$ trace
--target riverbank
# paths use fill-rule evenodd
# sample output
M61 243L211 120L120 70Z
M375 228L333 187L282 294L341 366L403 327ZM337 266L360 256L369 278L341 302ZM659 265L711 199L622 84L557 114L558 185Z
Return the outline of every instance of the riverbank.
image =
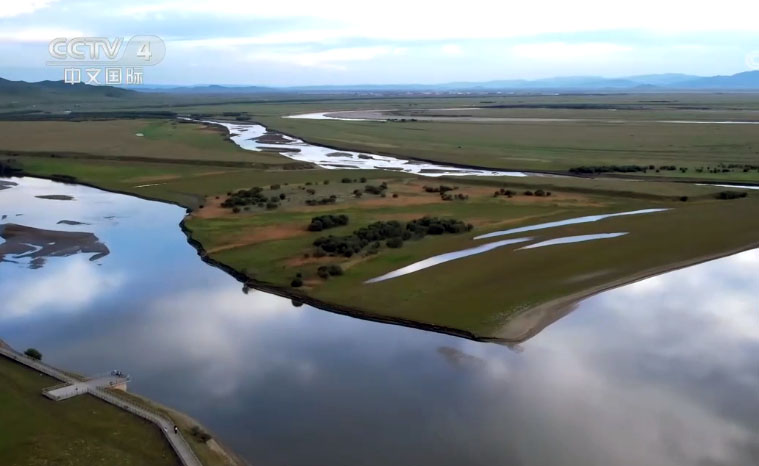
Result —
M62 402L55 402L42 396L42 390L59 383L56 379L43 375L5 357L0 355L0 398L3 408L0 412L0 463L7 465L44 464L97 465L179 465L178 460L158 429L151 424L119 408L107 404L90 396L81 396Z
M651 206L651 198L613 197L604 189L602 194L580 194L575 191L578 180L565 192L559 191L542 207L532 198L518 196L506 202L493 199L489 190L503 182L481 179L470 187L463 179L462 190L482 190L482 194L463 203L442 203L424 194L414 195L414 179L401 178L391 182L410 189L407 195L418 199L410 205L373 205L373 199L353 201L327 209L319 207L319 213L349 214L359 226L378 218L406 218L431 212L463 218L477 211L478 225L472 234L459 237L426 239L396 251L388 250L373 258L360 260L358 266L345 267L346 275L324 282L312 282L301 290L289 286L294 271L282 273L281 264L302 253L313 240L305 231L292 238L276 238L261 242L252 233L268 224L303 229L310 210L285 208L270 212L233 215L220 211L221 217L201 213L225 199L221 185L211 185L200 210L188 210L190 216L182 220L180 227L203 260L225 271L250 288L259 289L325 310L366 319L444 333L477 340L518 341L513 335L533 335L535 330L522 331L509 315L539 315L543 306L566 305L602 290L675 268L669 264L695 263L705 258L726 255L742 246L734 233L704 233L683 242L671 231L696 231L713 228L711 224L734 225L727 230L741 231L751 215L741 215L744 207L756 204L750 200L718 201L705 198L714 188L658 184L663 189L686 189L689 194L700 193L702 201L683 203L668 197L656 198L655 205L674 208L676 219L665 222L628 218L608 220L610 229L646 234L623 247L614 247L616 260L628 265L621 267L594 255L593 243L562 246L549 255L550 249L530 251L531 259L523 252L508 248L466 260L478 265L461 275L454 262L383 283L363 285L364 281L409 263L437 254L465 248L474 235L496 229L500 225L518 226L614 209L622 211ZM189 180L177 180L155 187L150 197L136 188L116 189L98 185L96 178L84 184L150 199L178 203L159 191L176 184L187 187ZM598 229L588 225L541 232L543 240L571 234L592 233ZM314 180L317 173L338 183L340 175L352 171L310 171L304 179ZM506 276L514 287L482 286L492 276ZM230 248L219 248L220 244L236 242L240 233L244 231L254 242L237 244ZM307 277L314 273L319 261L297 267ZM481 292L461 293L459 280ZM541 264L555 262L576 264L568 268L561 266L544 268ZM646 242L661 243L653 248L665 252L645 251ZM551 179L551 189L561 189L562 179ZM475 297L454 305L460 298L452 294ZM576 276L593 278L566 283ZM457 313L456 306L463 310L474 307L474 311ZM202 232L209 227L215 232L212 236ZM726 213L732 218L714 222ZM57 162L56 169L66 168L65 164ZM214 227L220 221L224 225L221 230ZM280 246L271 250L271 240ZM409 299L409 290L414 290L414 299ZM368 172L377 177L388 174ZM741 217L737 224L731 216ZM519 178L519 184L530 178ZM445 288L437 285L447 281Z
M509 334L510 316L570 296L582 296L680 264L722 254L753 244L757 204L753 197L728 201L714 199L725 188L678 183L555 177L455 177L435 179L390 171L342 169L328 170L239 169L173 163L29 157L12 157L29 174L60 180L67 180L185 206L190 214L179 226L204 260L226 271L247 285L334 312L477 339L502 339ZM520 251L513 245L376 284L366 281L428 258L484 244L472 238L497 230L582 216L644 209L653 207L670 209L652 218L621 217L587 225L571 225L530 234L530 242L553 241L564 237L615 232L629 233L613 239ZM318 253L312 243L324 234L345 235L380 220L404 222L426 216L457 219L472 225L472 233L429 237L409 241L401 248L392 248L382 244L349 257ZM258 186L275 209L244 205L235 210L222 205L234 191ZM306 226L315 215L346 215L351 223L320 235L308 232ZM426 188L431 184L449 185L460 198L450 200ZM220 139L223 135L202 125L184 123L183 133L191 128ZM328 278L318 269L337 265L342 275ZM307 202L330 198L328 203L310 206Z
M62 401L49 401L42 397L43 390L63 383L72 383L85 379L78 375L61 371L45 364L29 360L0 339L0 373L10 379L15 377L18 384L28 385L29 375L34 374L36 392L22 394L18 391L13 395L5 394L10 397L28 397L24 404L40 404L39 411L45 413L61 411L73 415L83 409L98 413L97 423L102 424L97 430L115 435L119 438L134 436L136 441L131 448L119 441L120 453L103 451L91 453L102 456L94 460L75 453L75 464L116 464L181 464L185 466L237 466L245 464L213 438L203 442L197 440L193 434L197 430L204 432L201 425L188 416L121 390L99 389L88 389L87 394ZM153 445L157 440L138 435L137 424L152 425L147 431L157 438L165 436L164 448ZM87 442L92 428L82 424L83 431L72 433L75 439L69 443ZM42 455L57 455L60 448L46 441L44 448L35 448L35 456L41 451L50 451ZM66 424L82 422L89 425L89 420L74 420L64 415L63 430L67 432ZM180 426L182 434L190 440L186 442L170 431L173 425ZM41 427L37 426L25 435L38 436ZM109 444L103 437L97 443L98 447ZM31 429L36 422L26 419ZM7 432L9 438L19 434L15 430L13 435ZM26 439L24 443L33 444L37 442ZM37 369L49 373L45 377ZM24 452L14 448L14 454ZM62 411L57 406L68 407Z

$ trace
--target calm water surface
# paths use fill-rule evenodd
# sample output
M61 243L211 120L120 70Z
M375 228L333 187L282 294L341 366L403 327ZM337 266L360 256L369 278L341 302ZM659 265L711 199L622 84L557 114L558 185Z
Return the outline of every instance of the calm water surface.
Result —
M584 301L577 309L530 340L511 348L332 314L257 291L244 294L239 283L201 261L177 226L184 212L176 207L80 187L26 178L0 193L0 221L56 230L93 232L112 251L108 256L91 262L88 253L49 258L42 268L32 269L22 260L0 263L0 336L17 348L38 347L48 362L86 374L119 368L134 376L129 389L192 414L253 464L264 465L671 465L759 465L759 251L755 250L639 282ZM73 201L36 199L35 195L71 194ZM80 221L90 225L57 224L61 220Z

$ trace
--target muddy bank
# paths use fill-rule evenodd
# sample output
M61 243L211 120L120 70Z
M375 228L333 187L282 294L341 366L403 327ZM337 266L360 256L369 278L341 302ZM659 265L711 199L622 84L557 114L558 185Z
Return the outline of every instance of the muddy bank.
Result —
M54 200L65 200L67 201L74 200L74 197L66 195L41 195L37 196L34 196L41 199Z
M16 186L16 183L11 182L3 180L0 180L0 190L8 189L14 186Z
M110 252L107 246L101 242L93 233L60 231L40 229L12 223L0 224L0 236L6 241L0 245L0 262L18 262L17 259L30 259L29 268L41 268L45 263L46 258L53 257L65 257L80 253L87 254L95 254L88 260L93 261L107 256Z

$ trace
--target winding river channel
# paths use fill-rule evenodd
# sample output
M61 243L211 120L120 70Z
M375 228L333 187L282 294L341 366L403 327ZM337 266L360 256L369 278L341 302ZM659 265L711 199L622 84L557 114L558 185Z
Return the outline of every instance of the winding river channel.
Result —
M759 463L759 250L750 251L651 278L594 296L529 340L513 346L476 342L421 330L361 320L293 304L288 300L256 290L243 291L240 282L201 261L178 227L185 211L178 207L85 187L29 178L15 178L0 184L0 225L20 235L0 237L0 294L0 336L16 348L38 347L49 363L87 375L119 368L133 376L130 389L195 416L239 454L255 465L630 465L753 465ZM8 241L39 243L29 227L54 231L67 242L51 241L26 253L10 251Z

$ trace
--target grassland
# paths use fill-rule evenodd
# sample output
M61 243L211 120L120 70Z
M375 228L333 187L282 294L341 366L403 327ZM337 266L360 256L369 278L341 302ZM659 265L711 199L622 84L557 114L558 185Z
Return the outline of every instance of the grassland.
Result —
M336 193L342 201L336 205L311 208L295 203L273 211L256 210L234 214L219 207L215 199L185 222L195 238L202 243L211 258L235 268L259 283L287 289L296 274L301 274L305 286L294 291L346 309L353 308L369 314L460 330L478 337L509 338L526 332L509 326L511 315L570 295L574 296L661 271L676 264L690 263L758 244L754 233L759 226L759 202L750 198L733 201L713 200L713 188L678 185L669 188L689 196L687 203L670 196L593 192L553 191L551 197L517 196L493 198L493 187L458 183L459 191L470 195L467 201L441 201L439 196L422 191L423 179L388 180L389 192L398 193L400 197L349 199L343 191L319 188L320 193ZM529 244L561 237L600 233L627 232L626 237L518 251L523 244L499 248L490 252L436 266L383 282L366 285L364 281L433 256L489 243L472 237L492 231L596 214L629 211L645 208L663 208L671 210L654 214L614 218L595 223L566 226L506 237L531 237ZM340 236L378 220L409 220L427 215L461 219L474 225L473 232L408 241L400 250L382 247L377 254L359 254L352 257L315 257L314 239L329 234ZM312 216L325 214L348 215L351 224L316 234L305 230ZM345 275L325 280L319 277L317 268L339 263ZM525 182L519 185L502 181L498 184L520 193Z
M57 381L4 358L0 358L0 456L0 464L7 466L52 465L70 466L117 465L131 466L136 465L177 465L178 461L158 428L122 410L89 396L81 396L61 402L54 402L42 396L41 389L57 384Z
M346 149L442 162L496 168L535 171L563 171L582 165L675 165L689 169L686 173L650 170L646 177L743 182L759 182L759 171L755 169L745 173L738 168L728 173L710 173L707 167L716 167L720 164L759 165L759 136L756 125L694 124L661 123L661 121L712 121L759 120L759 97L752 94L732 95L698 94L642 95L514 96L485 96L478 98L437 98L285 101L175 107L176 111L200 113L217 117L230 112L243 112L272 129L301 137L311 142ZM565 119L569 121L417 121L395 122L286 119L282 116L304 113L362 109L395 110L398 116L444 115L495 118ZM438 108L462 108L442 112ZM480 110L470 108L483 106L490 107Z
M90 148L70 138L60 143L68 152L59 157L42 156L70 133L50 132L43 145L10 158L29 173L45 176L63 174L107 189L175 202L194 210L184 223L209 259L232 268L255 284L344 312L445 328L469 336L518 340L533 331L512 319L530 309L539 308L671 268L755 245L759 218L759 204L754 196L724 202L713 197L721 188L648 179L545 177L428 179L390 172L307 169L300 165L288 166L283 156L246 152L250 167L216 147L230 145L219 132L197 125L174 125L166 121L131 120L108 122L127 148L132 132L141 131L139 159L123 159L122 148L102 144ZM457 163L495 165L487 160L500 159L504 167L519 159L558 171L579 164L633 163L755 163L752 153L755 135L738 126L721 126L719 131L738 131L725 136L702 125L687 126L688 131L669 133L647 120L623 128L640 128L640 148L605 124L564 124L563 130L549 125L519 128L510 125L430 122L392 123L286 120L281 115L308 111L365 108L368 102L338 101L325 108L325 102L272 103L187 107L185 111L219 114L238 109L289 132L341 147L416 156ZM666 212L542 230L529 234L531 243L560 237L597 233L627 232L619 238L525 250L508 246L380 283L363 284L367 280L432 256L481 245L473 236L497 230L595 214L627 211L652 207L667 208ZM344 235L378 220L407 221L427 215L459 219L474 226L473 232L408 241L400 250L382 246L372 255L315 257L313 240L327 234ZM262 186L266 197L285 195L277 209L248 206L236 212L220 206L232 191ZM320 233L306 231L311 218L321 214L348 215L351 224ZM454 184L469 197L464 201L442 201L438 195L424 192L423 184ZM385 197L367 194L355 198L353 190L382 182L389 186ZM436 101L383 101L382 106L436 107L450 102ZM328 265L341 265L344 275L327 279L319 276L318 268ZM715 181L753 182L753 173L717 175ZM185 145L194 147L193 157L162 153ZM305 200L335 196L336 204L308 206ZM729 152L725 140L740 136L746 147ZM512 197L493 197L493 190L505 187L519 194ZM551 190L551 197L525 196L524 190ZM535 153L530 157L512 147L515 139ZM343 177L367 178L367 182L341 183ZM304 283L302 287L290 288L298 273ZM35 123L24 123L27 134L33 131ZM75 123L85 128L103 121ZM683 180L692 179L692 171L682 175Z
M226 133L215 127L171 120L100 120L81 122L51 121L0 121L0 132L3 136L2 149L7 153L30 153L47 156L54 154L59 156L104 157L123 159L137 159L193 162L212 161L219 163L228 162L260 168L293 165L295 161L274 153L245 151L225 137Z
M148 410L155 412L173 421L204 466L236 466L246 464L227 448L221 444L219 440L212 436L208 441L202 441L193 435L193 428L198 428L207 433L197 421L187 415L135 394L113 389L107 389L112 395Z
M669 124L646 121L639 121L623 124L603 122L451 122L438 121L398 122L367 122L269 118L260 119L271 128L301 137L315 143L372 153L391 154L441 162L494 168L536 171L565 171L578 166L597 165L674 165L689 169L686 174L649 171L648 176L680 176L684 178L716 179L738 181L759 181L759 172L755 169L743 174L741 170L728 174L695 173L698 168L715 167L720 164L759 165L759 134L754 125ZM582 117L579 111L574 111L575 118Z

